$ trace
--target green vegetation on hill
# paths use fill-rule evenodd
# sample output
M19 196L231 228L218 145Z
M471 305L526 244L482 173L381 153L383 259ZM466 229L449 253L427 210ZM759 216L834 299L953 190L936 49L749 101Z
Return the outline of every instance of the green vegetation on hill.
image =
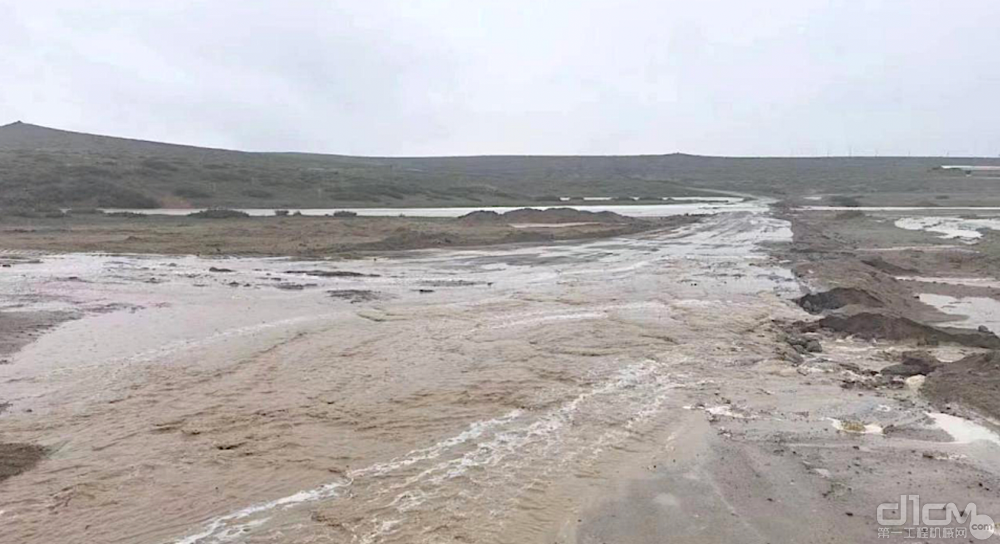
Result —
M814 192L864 195L876 193L994 193L1000 199L1000 178L971 176L935 168L956 158L719 158L677 154L648 156L495 156L440 158L374 158L292 153L251 153L131 140L63 131L22 123L0 126L0 207L105 207L124 208L225 206L262 208L516 204L554 201L560 196L658 197L704 194L699 191L730 191L773 196L800 195ZM1000 164L991 159L959 159L964 164Z

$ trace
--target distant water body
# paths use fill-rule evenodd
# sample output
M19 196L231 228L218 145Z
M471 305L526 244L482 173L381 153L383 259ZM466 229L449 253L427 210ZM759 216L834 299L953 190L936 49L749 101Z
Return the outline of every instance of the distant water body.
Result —
M339 211L353 212L360 216L383 217L398 217L396 216L447 218L459 217L472 212L486 210L501 213L528 207L536 209L571 208L594 212L608 211L631 217L662 217L687 214L699 214L703 215L730 212L761 212L766 211L771 200L761 200L730 202L698 202L677 204L627 205L588 205L526 206L500 207L445 207L423 208L336 208L288 209L289 213L298 213L309 216L320 216L331 215ZM105 209L106 212L129 212L150 215L184 216L204 209L190 209L158 208L154 209ZM275 209L238 209L252 216L275 216Z

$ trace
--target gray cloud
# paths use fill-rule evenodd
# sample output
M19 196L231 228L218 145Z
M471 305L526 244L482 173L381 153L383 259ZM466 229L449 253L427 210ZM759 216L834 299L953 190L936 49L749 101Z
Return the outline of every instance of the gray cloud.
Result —
M253 150L293 150L370 155L663 153L675 151L724 155L923 154L996 155L1000 152L1000 66L995 57L1000 48L1000 4L993 0L796 1L516 0L370 0L202 1L139 2L120 0L31 2L0 0L0 123L17 120L82 131Z

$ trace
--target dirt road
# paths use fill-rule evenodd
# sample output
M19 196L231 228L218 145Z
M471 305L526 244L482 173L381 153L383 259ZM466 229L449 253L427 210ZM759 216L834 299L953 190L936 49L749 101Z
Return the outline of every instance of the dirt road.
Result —
M79 314L18 351L0 370L0 399L12 404L0 418L1 442L44 445L50 454L34 468L0 483L0 538L19 543L424 542L858 542L876 539L875 506L911 492L939 502L976 501L981 511L999 513L1000 449L988 429L940 417L910 391L844 390L844 365L877 366L884 346L823 338L825 352L796 367L785 361L780 322L808 317L787 300L801 292L798 283L762 246L791 236L787 223L762 214L730 213L681 228L599 241L458 251L427 250L373 260L333 263L275 259L54 255L4 269L0 291L7 308Z

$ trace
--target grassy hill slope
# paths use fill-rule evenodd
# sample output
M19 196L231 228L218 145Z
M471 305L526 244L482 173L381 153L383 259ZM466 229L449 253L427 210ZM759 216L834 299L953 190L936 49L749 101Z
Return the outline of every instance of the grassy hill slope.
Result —
M656 197L699 194L697 189L731 191L774 196L799 195L817 192L847 194L974 194L1000 198L1000 178L969 176L935 169L943 163L1000 164L997 159L893 158L724 158L677 154L648 156L496 156L440 158L376 158L294 153L250 153L134 140L63 131L22 123L0 126L0 206L125 207L185 207L224 206L261 208L509 204L522 204L564 196L633 196Z

